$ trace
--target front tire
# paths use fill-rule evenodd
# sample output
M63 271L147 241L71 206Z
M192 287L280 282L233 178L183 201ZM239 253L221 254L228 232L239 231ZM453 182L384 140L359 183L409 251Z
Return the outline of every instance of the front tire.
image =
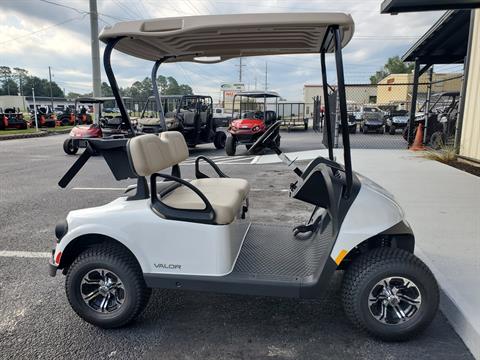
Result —
M215 133L213 142L216 149L222 149L225 147L226 139L226 134L223 132L220 131Z
M65 153L69 155L73 155L77 153L79 148L79 146L75 144L73 140L71 139L66 139L63 144L63 148Z
M396 129L394 125L391 125L389 129L389 134L391 135L395 135L396 131Z
M226 139L225 146L225 150L227 155L230 156L234 156L236 152L237 141L236 141L235 137L229 134Z
M82 319L96 326L103 328L118 328L131 322L143 311L148 302L151 292L146 286L140 266L130 253L118 246L110 246L100 245L86 250L79 255L68 269L66 280L66 294L72 308Z
M432 273L424 263L412 254L400 249L380 248L371 251L354 260L347 270L343 280L342 299L346 315L354 325L385 341L400 341L409 339L422 331L431 323L438 309L439 297L438 285Z

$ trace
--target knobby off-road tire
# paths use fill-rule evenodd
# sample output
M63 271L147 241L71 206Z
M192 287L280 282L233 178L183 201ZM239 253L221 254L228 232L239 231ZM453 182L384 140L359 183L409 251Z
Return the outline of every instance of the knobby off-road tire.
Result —
M228 134L226 139L225 146L225 150L227 155L230 156L234 156L236 152L236 148L237 144L236 145L236 140L233 136L229 135Z
M85 321L102 328L118 328L131 322L143 311L147 304L151 294L151 289L146 287L141 268L131 254L119 246L109 245L100 245L87 249L76 258L69 268L66 278L66 294L72 308ZM93 290L84 287L91 286L94 290L95 286L83 283L87 277L94 280L100 278L94 276L97 269L102 270L121 284L123 297L122 303L115 309L117 297L111 296L112 311L103 311L94 308L96 303L101 305L102 296L91 301L91 305L86 303L83 296Z
M215 133L213 142L216 149L221 149L225 148L226 138L226 134L223 132L218 132L216 133Z
M347 316L354 325L385 341L401 341L409 339L423 331L432 321L438 309L439 297L438 285L432 273L424 263L412 254L400 249L380 248L371 251L354 260L345 273L342 288L342 299L345 312ZM419 297L400 290L397 294L402 298L406 294L416 302L420 302L418 308L409 309L406 302L401 303L403 313L412 315L407 319L402 321L395 313L395 309L392 305L389 310L390 318L386 315L385 320L392 319L399 320L395 324L393 321L385 323L378 319L377 302L373 306L371 300L377 298L372 295L375 289L382 288L385 279L392 279L391 283L399 282L399 278L404 280L403 284L407 284L407 288L415 294L415 289L419 290ZM391 288L398 290L397 286Z

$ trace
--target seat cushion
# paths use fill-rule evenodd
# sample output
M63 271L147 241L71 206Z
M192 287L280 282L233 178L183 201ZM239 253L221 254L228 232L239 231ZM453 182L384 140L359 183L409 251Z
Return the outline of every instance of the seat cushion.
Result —
M222 191L239 191L243 199L247 197L249 193L250 189L250 185L247 180L239 178L204 178L202 179L196 179L191 181L192 184L197 187L203 189L211 188L216 189L222 189Z
M192 180L191 184L198 188L210 202L216 214L215 219L215 224L230 224L240 212L244 201L248 194L249 189L249 185L247 181L243 179L221 178L208 178L206 179L200 179ZM180 186L165 196L161 200L167 205L175 208L184 209L203 209L205 205L199 196L195 194L192 190L184 186Z

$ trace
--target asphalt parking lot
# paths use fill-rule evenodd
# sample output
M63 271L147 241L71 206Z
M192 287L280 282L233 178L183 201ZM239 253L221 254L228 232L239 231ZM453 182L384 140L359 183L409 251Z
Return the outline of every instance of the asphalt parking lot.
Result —
M74 358L123 359L427 359L469 359L473 357L440 312L427 332L407 343L382 343L353 328L343 315L338 290L342 274L337 275L323 298L318 300L299 300L214 294L191 292L155 290L146 310L135 323L123 329L101 330L81 321L71 309L65 297L63 276L49 277L47 273L47 259L41 254L50 250L55 222L64 218L69 210L103 204L122 194L121 189L134 181L115 182L102 158L93 157L67 189L60 189L56 183L76 157L64 155L61 145L65 136L52 136L43 138L5 141L0 142L0 169L1 173L0 202L0 275L0 359ZM202 146L190 152L192 156L200 155L215 156L224 171L233 176L247 178L252 186L250 215L254 220L298 224L310 209L304 204L289 199L285 190L293 177L282 164L250 165L251 157L241 154L237 159L229 159L211 146ZM300 151L318 148L320 139L314 132L302 133L282 133L282 148L286 151ZM189 161L181 168L185 177L193 177L193 167ZM24 252L30 252L30 257L19 257Z

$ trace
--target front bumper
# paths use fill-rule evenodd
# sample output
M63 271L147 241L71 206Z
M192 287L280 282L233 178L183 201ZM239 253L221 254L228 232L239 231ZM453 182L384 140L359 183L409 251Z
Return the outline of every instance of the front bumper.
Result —
M54 249L48 263L48 270L49 274L51 277L55 277L58 269L57 265L55 264L54 255L55 251Z

